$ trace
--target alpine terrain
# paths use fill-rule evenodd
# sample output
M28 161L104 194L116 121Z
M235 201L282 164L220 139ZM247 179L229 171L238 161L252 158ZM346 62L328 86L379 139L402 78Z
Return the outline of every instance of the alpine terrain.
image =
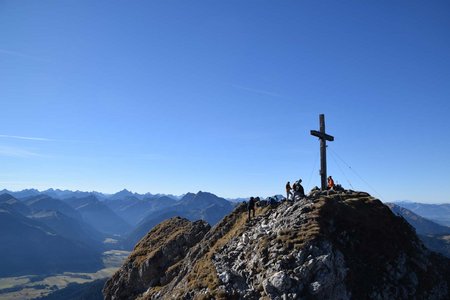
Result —
M326 193L315 189L305 198L295 202L286 201L270 206L259 206L256 211L256 217L248 221L246 205L242 203L212 228L204 221L192 222L179 217L169 219L154 227L136 246L121 268L106 283L103 290L105 299L449 299L450 260L426 249L415 233L414 228L380 201L363 192L347 191Z

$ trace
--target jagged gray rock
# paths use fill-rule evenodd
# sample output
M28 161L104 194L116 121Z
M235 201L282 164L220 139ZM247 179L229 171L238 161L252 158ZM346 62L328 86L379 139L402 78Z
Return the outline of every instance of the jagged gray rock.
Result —
M308 223L309 216L304 213L312 210L313 202L304 200L298 202L282 204L278 209L259 219L256 223L238 238L231 239L225 246L211 257L218 274L227 274L218 277L223 282L219 288L231 295L238 295L243 298L259 298L261 290L272 299L294 299L302 295L312 295L321 299L350 299L344 281L347 272L342 253L333 247L329 241L311 242L301 249L291 249L280 240L292 229L300 230L304 224Z

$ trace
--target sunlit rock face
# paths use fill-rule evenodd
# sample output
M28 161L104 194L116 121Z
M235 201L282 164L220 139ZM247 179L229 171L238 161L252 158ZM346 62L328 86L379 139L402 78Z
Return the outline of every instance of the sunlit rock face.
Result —
M106 299L134 299L140 294L144 292L150 287L163 285L171 281L177 273L176 264L185 257L189 249L201 240L210 227L206 222L202 221L191 222L186 219L176 217L165 221L157 226L146 235L136 246L121 268L115 273L113 277L106 282L103 292Z

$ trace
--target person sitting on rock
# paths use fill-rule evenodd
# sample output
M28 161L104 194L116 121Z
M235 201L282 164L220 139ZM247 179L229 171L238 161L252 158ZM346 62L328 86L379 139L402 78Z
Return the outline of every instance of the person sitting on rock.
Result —
M342 186L341 184L335 184L333 189L335 190L333 191L340 192L344 192L345 190Z
M253 211L253 217L255 217L255 202L256 202L254 197L250 197L248 204L248 220L251 220L251 211Z

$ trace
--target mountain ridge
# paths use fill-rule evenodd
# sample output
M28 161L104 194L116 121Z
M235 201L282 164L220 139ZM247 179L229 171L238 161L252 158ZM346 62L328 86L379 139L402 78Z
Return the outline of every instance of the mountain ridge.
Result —
M226 200L211 193L199 191L198 193L188 193L181 199L175 202L174 205L168 207L149 214L127 235L124 243L126 248L131 248L152 228L161 222L172 217L179 216L194 221L200 219L204 220L211 225L215 224L223 218L223 216L232 211L234 204Z
M426 235L431 234L450 234L450 227L439 224L432 221L415 213L410 210L395 204L396 203L385 203L393 212L405 218L416 230L418 234L422 234Z
M392 203L386 203L387 206L396 214L402 217L415 228L418 236L425 245L429 249L450 258L450 227L439 224L425 218L424 218L405 208Z
M56 189L51 188L44 190L39 190L32 188L18 191L13 191L6 189L1 190L0 194L4 194L7 193L12 195L18 199L34 196L41 195L46 195L55 198L59 199L72 198L81 198L86 197L90 195L96 196L99 200L110 199L114 199L123 197L132 196L137 198L141 200L145 198L156 198L160 197L165 196L178 200L185 195L181 195L165 194L161 193L153 194L149 192L143 194L132 192L126 189L122 189L122 190L112 194L95 191L84 191L74 190L76 191L65 189L66 190Z
M245 204L239 205L205 234L199 243L191 247L183 259L161 270L160 279L153 280L155 276L145 277L146 272L137 272L135 262L131 261L106 283L103 293L106 299L115 299L120 291L122 299L256 299L260 298L283 299L406 299L411 297L441 299L447 299L450 274L450 260L427 250L417 237L412 227L403 219L397 216L380 201L363 192L346 191L337 193L315 191L306 198L295 203L285 202L274 206L258 207L257 216L249 222ZM126 295L128 272L136 272L142 276L139 280L146 282L136 294ZM153 268L153 261L145 256L140 259L149 271ZM171 250L168 242L158 247L146 251ZM161 238L152 230L144 239L152 240ZM134 251L144 251L138 243ZM179 237L173 237L172 243L177 244ZM171 272L174 267L178 272Z
M67 198L63 200L81 214L84 221L99 231L106 234L123 234L131 229L131 225L121 218L108 207L104 202L99 200L95 195L90 195L80 198Z
M2 241L0 248L0 275L5 276L15 276L31 274L49 274L66 271L90 271L100 268L102 264L99 253L86 245L59 235L53 229L41 222L24 216L18 212L0 207L0 234Z
M423 217L431 220L439 224L446 226L450 226L450 203L430 204L432 203L421 203L409 201L397 201L392 203L405 208Z

